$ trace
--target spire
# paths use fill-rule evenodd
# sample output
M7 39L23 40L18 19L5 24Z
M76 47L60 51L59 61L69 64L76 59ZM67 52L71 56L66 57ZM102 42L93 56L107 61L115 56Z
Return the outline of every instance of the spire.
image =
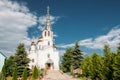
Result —
M51 26L50 19L50 9L48 5L47 9L46 20L46 28L47 30L51 30Z

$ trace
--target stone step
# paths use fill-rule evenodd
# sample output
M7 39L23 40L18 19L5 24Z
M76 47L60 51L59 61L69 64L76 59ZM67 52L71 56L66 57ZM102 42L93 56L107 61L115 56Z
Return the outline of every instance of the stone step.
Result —
M68 75L64 73L63 74L59 71L55 70L51 70L49 71L48 71L46 76L45 76L44 80L78 80L76 79L75 79Z

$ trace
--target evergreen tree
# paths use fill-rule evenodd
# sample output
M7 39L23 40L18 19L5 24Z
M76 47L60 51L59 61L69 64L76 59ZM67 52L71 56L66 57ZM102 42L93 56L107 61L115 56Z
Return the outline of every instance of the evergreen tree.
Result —
M22 75L22 80L27 80L27 69L25 68Z
M104 77L102 77L106 80L111 80L113 76L113 67L112 66L114 62L114 53L112 53L110 48L109 45L105 45L103 50L104 52L103 60L104 66L102 70L103 72Z
M12 74L14 67L15 63L14 65L14 56L10 56L6 61L7 72L7 76L12 76Z
M25 50L24 44L22 43L20 43L17 48L16 51L14 59L14 60L17 65L18 75L20 78L22 74L25 67L27 68L27 72L29 72L28 66L30 66L28 64L30 60L31 59L27 58L27 52Z
M75 45L72 55L72 65L74 69L76 69L80 67L81 65L81 61L82 63L83 57L82 50L79 49L79 43L77 42L76 41Z
M33 71L32 74L32 80L35 80L39 77L38 72L39 72L36 66L35 66Z
M12 76L12 80L17 80L17 66L15 64L14 70Z
M117 56L115 58L113 66L114 71L113 74L114 78L113 76L113 80L119 80L120 78L120 43L117 49Z
M70 71L78 68L79 68L83 59L82 52L79 48L79 45L77 41L75 44L75 47L73 48L68 48L62 58L63 58L62 61L61 65L60 66L61 70L64 72L72 72Z
M117 48L117 54L120 54L120 42Z
M91 57L89 56L85 56L84 60L82 62L81 67L83 71L83 75L86 77L87 77L91 76L92 64Z
M105 44L104 47L103 52L105 57L109 55L111 53L111 49L108 44Z
M73 50L72 48L68 48L65 53L62 57L62 62L60 66L60 69L64 72L70 72L70 67L72 63L72 58L73 54L72 56Z
M91 76L92 78L96 80L101 79L102 74L102 70L101 66L102 68L101 64L102 66L101 58L97 53L93 53L91 59L92 63Z
M5 78L1 72L0 75L0 80L5 80Z
M4 80L6 80L7 74L7 68L6 64L6 60L5 58L4 64L2 68L2 75Z

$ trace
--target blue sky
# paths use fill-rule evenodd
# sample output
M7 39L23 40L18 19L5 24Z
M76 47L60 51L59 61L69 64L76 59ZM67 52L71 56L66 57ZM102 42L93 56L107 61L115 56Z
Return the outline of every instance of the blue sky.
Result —
M111 47L114 52L120 40L120 1L118 0L11 0L1 0L0 3L0 11L1 9L0 16L1 25L0 23L1 31L0 39L1 37L0 44L1 44L0 49L6 53L10 55L11 53L13 54L15 50L15 48L19 42L24 42L28 49L33 36L36 40L41 34L41 29L43 26L45 21L44 21L46 13L46 7L50 5L50 11L52 22L52 28L54 32L55 37L55 42L59 49L61 53L64 52L65 49L69 47L73 47L74 43L74 42L79 41L81 48L84 52L88 54L92 54L94 52L102 53L103 44L108 43Z

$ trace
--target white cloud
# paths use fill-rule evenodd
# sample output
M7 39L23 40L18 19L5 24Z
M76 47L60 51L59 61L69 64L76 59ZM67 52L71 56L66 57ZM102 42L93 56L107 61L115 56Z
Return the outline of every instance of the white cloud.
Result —
M94 49L103 49L104 44L106 44L106 43L110 45L110 47L114 50L118 45L119 42L120 44L120 27L119 29L120 25L116 26L118 27L115 27L109 31L106 35L102 35L98 37L94 38L90 38L82 40L79 41L81 47L82 46L83 46L87 48ZM72 44L63 44L57 46L60 48L64 48L73 47L74 45L74 43L70 43Z
M35 15L31 14L28 8L24 5L19 4L16 2L15 2L8 0L0 0L0 48L1 50L6 52L8 54L7 52L13 53L14 52L16 47L19 44L17 43L23 42L27 45L30 45L30 40L31 42L30 38L27 37L28 35L27 31L29 27L33 27L31 26L36 25L37 19L37 17Z
M63 56L65 52L65 50L59 50L60 57L61 56Z
M53 37L58 37L58 35L57 34L53 34Z

